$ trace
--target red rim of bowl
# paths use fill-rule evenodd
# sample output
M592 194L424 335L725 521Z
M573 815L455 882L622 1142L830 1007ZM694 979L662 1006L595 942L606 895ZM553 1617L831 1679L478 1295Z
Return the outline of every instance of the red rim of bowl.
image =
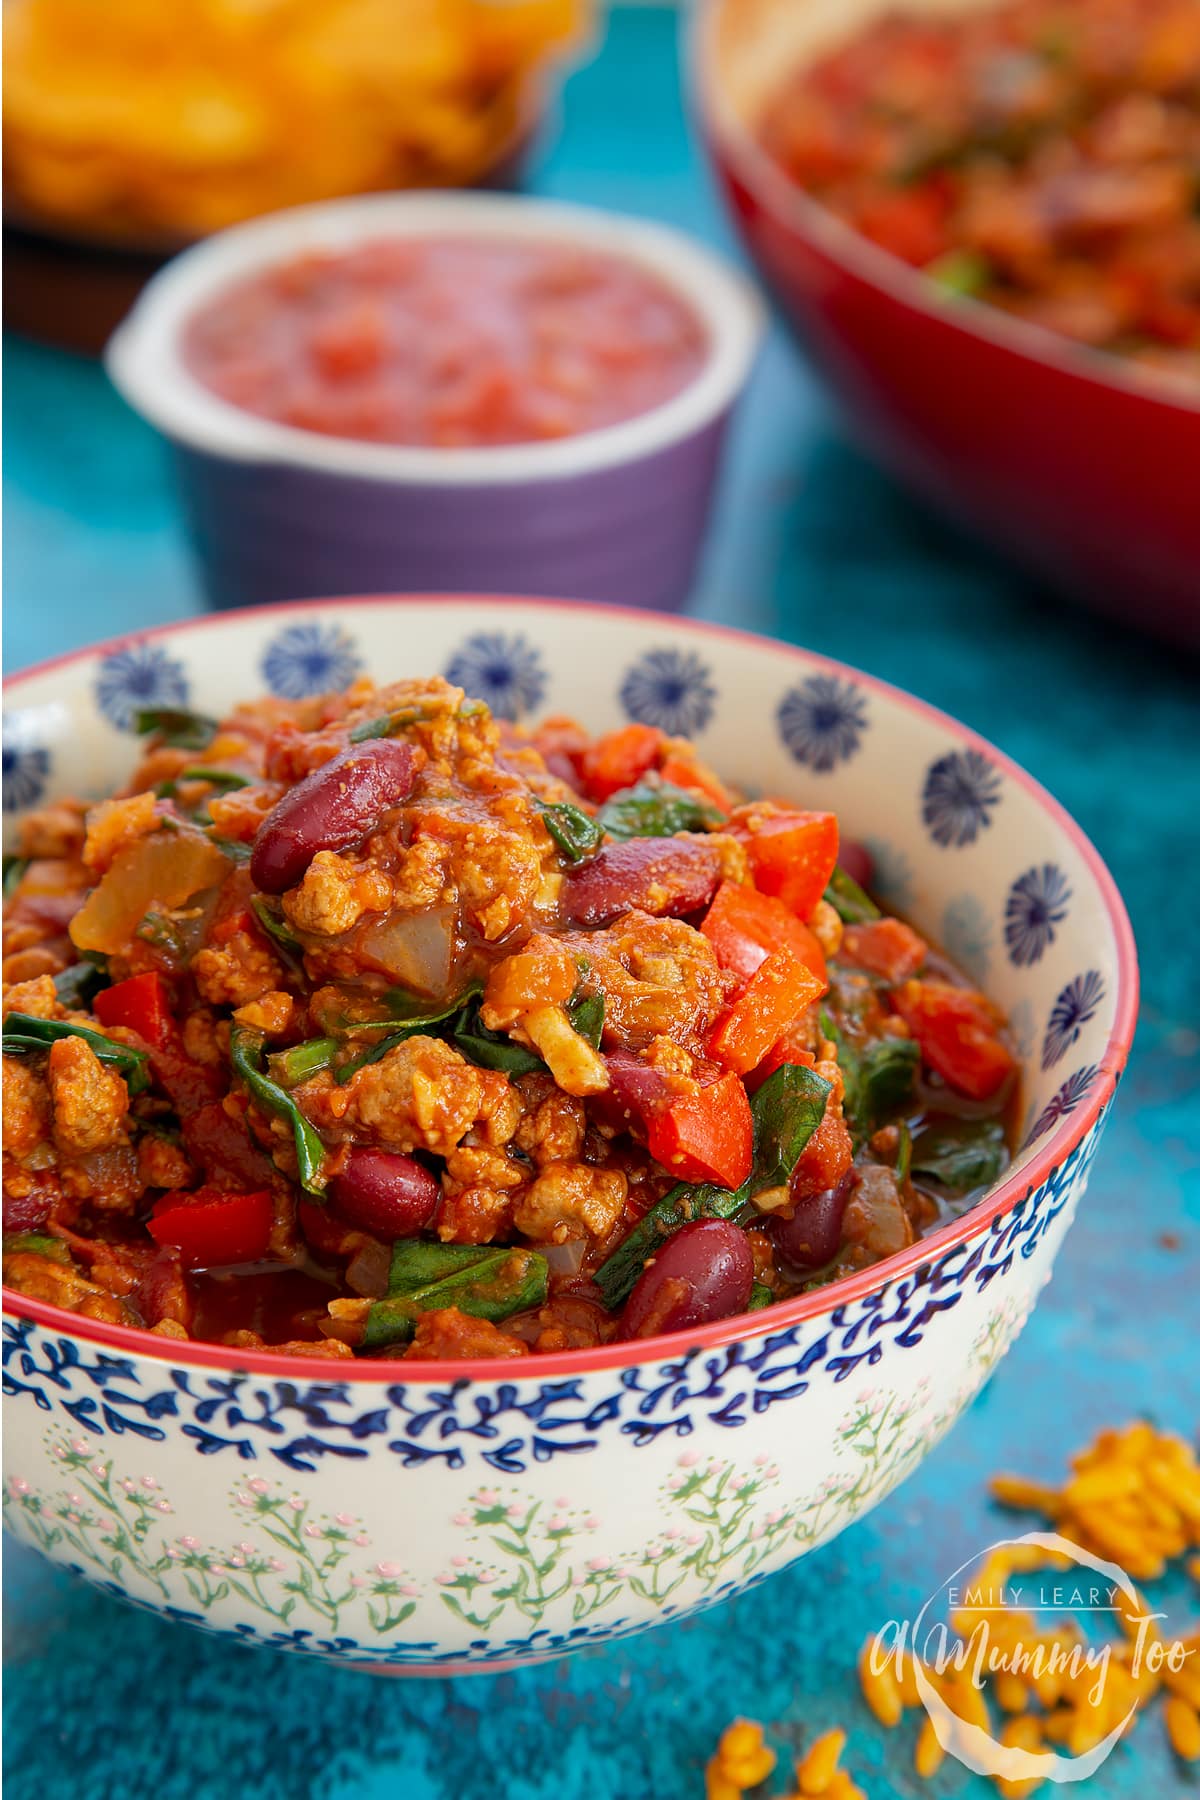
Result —
M382 594L285 602L205 615L118 637L38 663L5 679L6 694L38 676L142 642L253 619L327 608L331 605L532 607L552 612L575 612L619 623L653 620L664 629L715 640L747 643L848 679L948 731L961 743L982 753L1005 777L1027 792L1070 840L1096 880L1117 945L1117 1004L1113 1027L1099 1064L1100 1075L1082 1107L1062 1120L1029 1165L1009 1175L979 1203L936 1232L863 1271L772 1307L770 1330L783 1330L839 1306L858 1301L963 1243L1034 1191L1093 1129L1112 1096L1129 1054L1138 1013L1138 967L1132 928L1114 880L1090 840L1060 804L1036 781L992 744L945 713L882 680L820 654L730 626L604 604L513 596ZM760 1313L740 1314L694 1331L515 1359L430 1360L354 1359L282 1355L193 1341L156 1338L151 1331L95 1321L4 1288L5 1310L17 1316L113 1348L177 1364L310 1380L421 1383L514 1379L521 1373L547 1378L610 1370L675 1358L760 1336L766 1328Z
M790 225L802 238L812 241L850 273L905 307L941 322L946 328L987 342L1062 373L1188 414L1200 414L1200 384L1192 391L1171 376L1082 345L967 296L945 298L923 273L877 246L812 197L773 162L744 123L718 100L719 85L709 44L720 12L731 0L698 0L684 29L688 35L683 59L693 109L702 133L768 213Z

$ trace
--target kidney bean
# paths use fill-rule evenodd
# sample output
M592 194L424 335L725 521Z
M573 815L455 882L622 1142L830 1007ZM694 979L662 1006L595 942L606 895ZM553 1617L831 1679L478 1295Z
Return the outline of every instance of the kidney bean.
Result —
M53 1189L33 1186L27 1194L17 1196L4 1193L2 1202L3 1232L17 1234L35 1231L48 1220Z
M279 894L298 883L317 851L343 849L360 840L385 811L408 797L424 758L422 751L403 740L377 739L345 750L294 786L265 817L256 837L250 868L253 882L264 893Z
M770 1230L780 1259L790 1273L803 1275L823 1267L835 1257L841 1245L843 1221L847 1202L854 1185L854 1173L852 1169L836 1186L798 1200L791 1218L777 1217L772 1220Z
M610 1085L605 1092L589 1097L589 1109L598 1121L616 1130L627 1130L631 1124L644 1125L653 1112L669 1102L673 1090L663 1073L628 1051L614 1051L606 1054L604 1060L609 1073Z
M141 1275L132 1295L134 1305L144 1324L151 1329L166 1319L190 1329L193 1318L193 1301L183 1269L180 1251L174 1245L167 1245L160 1249Z
M570 923L586 926L602 925L633 907L656 916L683 916L709 903L722 877L722 855L719 847L699 839L667 838L638 838L606 846L590 862L564 879L560 902L561 915Z
M622 1312L620 1335L624 1339L643 1338L703 1325L746 1310L754 1280L754 1258L745 1231L728 1221L708 1218L687 1224L669 1238L642 1273Z
M865 888L870 885L873 873L873 863L870 854L863 845L854 840L842 838L838 851L838 863L845 873L860 886Z
M329 1192L337 1212L360 1229L389 1242L412 1235L429 1223L441 1197L441 1186L429 1170L409 1156L368 1148L357 1148L351 1151L345 1169L330 1183Z

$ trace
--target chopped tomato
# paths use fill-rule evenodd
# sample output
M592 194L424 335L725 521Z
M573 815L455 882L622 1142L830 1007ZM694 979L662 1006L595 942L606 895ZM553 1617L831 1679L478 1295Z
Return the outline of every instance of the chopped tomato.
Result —
M175 1041L177 1033L165 981L158 972L148 972L128 978L96 994L94 1011L101 1024L110 1027L122 1027L133 1031L155 1048L164 1048Z
M730 797L717 775L702 762L673 750L662 762L660 772L663 782L687 790L700 793L723 812L728 813L732 804Z
M260 1261L267 1256L273 1220L272 1196L268 1189L245 1193L228 1193L212 1187L203 1187L193 1192L169 1191L160 1198L147 1225L148 1232L160 1246L176 1245L187 1268L206 1268Z
M786 948L826 986L827 974L823 951L813 932L796 917L783 902L747 885L726 881L719 889L700 928L709 940L720 966L748 980L775 949Z
M874 193L860 205L856 218L858 229L875 243L906 262L922 267L936 260L948 247L947 221L949 209L944 192L936 184L923 187L886 189Z
M757 1067L746 1076L745 1083L749 1092L753 1093L780 1067L788 1064L814 1067L816 1060L815 1054L800 1041L801 1035L799 1027L783 1034L769 1050Z
M858 966L894 983L903 981L915 974L927 957L929 945L911 927L896 918L888 917L879 920L845 926L840 955Z
M785 947L772 952L750 978L713 1029L708 1046L709 1053L724 1066L744 1075L755 1069L789 1025L793 1024L811 1003L827 991L827 981L818 977Z
M578 761L587 797L600 804L622 789L633 786L657 764L666 739L664 733L656 728L634 723L601 736L583 752Z
M790 1198L796 1202L814 1197L838 1186L853 1164L853 1144L850 1130L839 1107L833 1105L831 1096L825 1115L798 1158L789 1181Z
M711 1181L730 1188L738 1188L750 1173L753 1155L753 1123L745 1088L736 1074L730 1073L692 1095L679 1096L651 1114L647 1127L647 1146L652 1156L668 1171L687 1181Z
M770 805L749 805L735 810L729 827L745 844L756 884L762 892L777 897L801 920L808 920L823 895L838 860L838 822L833 813L794 811Z
M982 1100L992 1097L1016 1071L1016 1060L999 1036L999 1014L984 995L943 982L909 980L891 996L891 1003L917 1040L924 1061L952 1087L972 1098Z
M249 867L238 867L222 884L206 935L207 942L213 946L229 943L238 933L256 931L257 921L249 903L253 890Z

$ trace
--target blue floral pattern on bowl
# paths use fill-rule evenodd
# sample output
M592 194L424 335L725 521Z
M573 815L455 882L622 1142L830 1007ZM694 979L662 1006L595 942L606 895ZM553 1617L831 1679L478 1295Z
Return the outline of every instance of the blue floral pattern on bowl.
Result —
M7 716L4 723L2 754L3 782L3 811L8 812L21 812L36 806L46 793L52 767L52 758L48 749L33 739L27 719L19 712Z
M630 720L657 728L672 736L693 737L705 731L712 719L718 692L709 665L696 653L667 647L650 651L626 671L618 691L621 704Z
M857 754L867 727L867 703L857 685L823 674L812 676L786 692L775 715L780 737L794 760L817 774L827 774Z
M1103 979L1098 970L1089 970L1084 974L1076 977L1059 993L1052 1008L1043 1045L1041 1064L1044 1071L1052 1068L1078 1040L1084 1028L1095 1015L1104 997L1105 987Z
M189 683L184 665L159 643L145 640L122 647L100 661L95 678L95 697L98 708L111 724L124 731L132 730L137 712L148 709L185 707L189 700Z
M341 626L313 623L285 627L267 646L261 662L262 677L272 693L286 699L299 699L344 688L356 678L362 669L362 660L352 637Z
M993 812L1001 797L1001 777L987 758L973 748L941 755L929 766L922 792L922 817L932 841L940 847L961 849L973 844L981 832L991 824Z
M546 693L547 679L541 653L525 635L499 632L483 632L470 637L457 648L444 668L447 681L465 689L469 696L483 699L497 717L515 722L541 705Z
M1057 930L1068 919L1071 896L1070 882L1054 863L1045 863L1026 871L1013 882L1006 899L1004 922L1005 941L1011 962L1019 969L1036 964L1055 941Z

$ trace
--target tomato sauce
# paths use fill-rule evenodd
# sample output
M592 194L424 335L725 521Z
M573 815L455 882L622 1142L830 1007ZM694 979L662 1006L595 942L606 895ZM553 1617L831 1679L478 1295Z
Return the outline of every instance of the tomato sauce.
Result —
M224 400L264 418L328 435L395 445L472 447L554 440L610 426L643 414L677 395L695 378L707 356L707 336L701 319L666 284L632 260L561 244L510 240L431 238L375 241L340 253L309 254L241 281L198 310L185 332L184 359L195 377Z

